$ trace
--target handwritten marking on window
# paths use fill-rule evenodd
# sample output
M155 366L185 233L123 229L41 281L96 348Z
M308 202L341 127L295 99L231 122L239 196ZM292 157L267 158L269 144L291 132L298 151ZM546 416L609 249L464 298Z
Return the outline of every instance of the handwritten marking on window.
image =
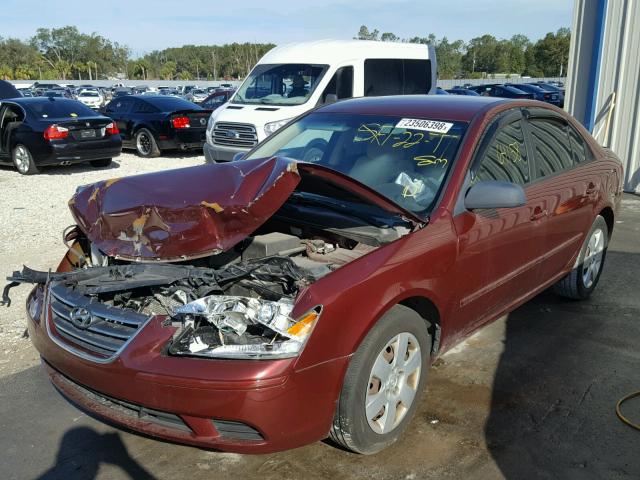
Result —
M403 198L416 198L417 195L419 190L417 187L413 187L409 185L406 185L403 190L402 194Z
M439 166L443 168L447 165L448 159L440 157L437 157L433 155L422 155L418 156L415 156L413 160L417 162L417 166Z
M497 161L502 165L508 162L516 163L524 160L520 154L520 146L518 142L513 142L509 144L504 144L500 143L496 144Z
M353 142L366 142L375 143L380 146L384 145L390 137L390 133L393 129L393 125L387 124L383 125L376 123L372 123L370 124L362 124L357 130L358 134L354 137Z

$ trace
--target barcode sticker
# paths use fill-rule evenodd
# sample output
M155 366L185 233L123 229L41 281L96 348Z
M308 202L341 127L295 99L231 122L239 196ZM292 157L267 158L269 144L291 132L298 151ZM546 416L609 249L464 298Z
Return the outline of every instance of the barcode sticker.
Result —
M420 119L403 118L396 124L396 128L400 128L433 132L442 133L447 133L453 125L453 123L432 120Z

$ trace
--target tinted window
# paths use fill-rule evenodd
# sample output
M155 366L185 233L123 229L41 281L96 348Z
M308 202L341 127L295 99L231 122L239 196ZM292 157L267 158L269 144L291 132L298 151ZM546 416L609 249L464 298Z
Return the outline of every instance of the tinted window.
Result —
M147 102L158 109L158 111L166 112L170 112L180 110L187 110L200 109L202 108L192 103L177 97L157 96L159 97L150 97L144 101Z
M136 104L136 112L139 113L156 113L160 111L158 110L159 109L145 101L142 101L138 100Z
M364 96L402 95L413 94L426 94L431 86L431 64L429 60L389 59L366 59L364 66Z
M551 118L533 118L528 121L531 135L532 143L535 159L536 177L542 177L552 175L572 167L573 165L571 149L565 123Z
M589 151L583 138L572 126L568 128L569 133L570 141L573 157L574 164L576 165L584 163L590 159Z
M529 181L529 167L521 119L500 127L484 152L481 162L475 176L474 181L498 180L511 182L522 185Z
M124 113L129 111L132 101L130 98L119 98L109 103L106 109L108 113L109 112Z
M32 111L38 118L56 118L95 117L96 113L92 110L81 103L73 100L57 100L49 100L25 103L28 109Z
M353 95L353 66L346 66L338 69L335 73L325 89L320 100L323 103L326 99L327 94L336 94L338 99L351 98Z

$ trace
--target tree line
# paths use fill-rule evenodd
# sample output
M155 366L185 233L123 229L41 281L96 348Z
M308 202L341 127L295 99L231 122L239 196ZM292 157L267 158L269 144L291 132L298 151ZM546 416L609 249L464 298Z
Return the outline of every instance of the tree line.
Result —
M377 29L371 30L363 24L355 38L362 40L373 40L430 44L435 46L439 78L481 78L495 74L508 74L527 75L533 77L553 77L566 75L570 42L570 32L568 28L561 28L556 33L550 32L534 43L526 35L517 34L508 39L500 39L488 34L473 38L468 43L461 40L450 41L446 36L439 39L433 34L423 37L401 38L390 32L380 33Z
M135 59L130 48L95 33L88 34L80 32L74 25L59 28L39 28L33 37L26 40L0 37L0 77L8 80L67 79L89 80L118 78L133 79L193 80L198 79L242 79L266 52L276 45L269 43L236 43L221 45L188 45L153 51ZM478 78L498 73L527 75L535 77L548 76L561 76L566 74L569 50L570 32L566 27L533 42L523 35L515 35L508 39L498 39L488 34L474 38L467 42L461 40L449 41L446 37L438 38L433 34L423 37L401 38L390 32L380 33L377 29L371 30L363 24L355 39L431 44L435 46L440 78Z

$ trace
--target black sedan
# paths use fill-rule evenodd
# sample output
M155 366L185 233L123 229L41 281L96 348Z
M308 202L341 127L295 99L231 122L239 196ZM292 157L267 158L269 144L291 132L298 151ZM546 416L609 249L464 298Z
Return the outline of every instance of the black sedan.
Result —
M111 119L98 114L78 101L57 97L40 97L3 99L0 104L0 164L13 164L20 174L26 175L38 173L39 167L50 165L66 165L88 161L94 167L104 167L110 165L112 158L121 154L122 143L117 126Z
M115 120L122 136L124 148L136 149L139 155L145 157L157 157L163 150L178 149L184 150L193 149L202 149L205 139L207 122L211 112L195 104L179 98L166 96L134 96L118 97L105 106L104 113Z
M469 87L469 89L475 91L483 96L508 98L521 99L533 99L534 97L533 93L528 93L511 86L491 84L481 85Z

